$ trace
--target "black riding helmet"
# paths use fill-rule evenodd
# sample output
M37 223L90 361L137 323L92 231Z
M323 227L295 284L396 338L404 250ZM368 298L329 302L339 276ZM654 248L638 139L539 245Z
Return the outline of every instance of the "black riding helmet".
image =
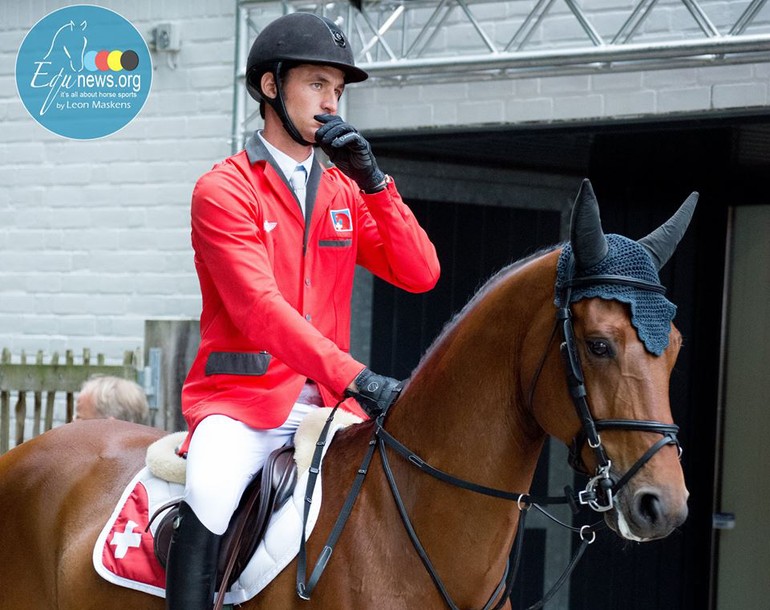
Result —
M255 100L270 104L281 119L285 128L294 140L304 145L314 144L304 140L287 114L283 97L282 75L287 68L300 64L315 64L331 66L339 69L345 74L345 83L360 82L368 78L368 74L355 66L353 52L342 30L332 20L307 12L295 12L281 17L269 24L255 39L247 59L246 82L248 91ZM271 71L275 77L278 93L274 99L262 95L260 84L262 75Z

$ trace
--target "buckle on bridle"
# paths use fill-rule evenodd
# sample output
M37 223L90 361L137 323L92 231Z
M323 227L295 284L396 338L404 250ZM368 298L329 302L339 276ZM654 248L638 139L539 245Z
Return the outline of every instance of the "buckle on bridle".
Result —
M588 506L593 510L597 512L606 512L614 508L613 484L609 474L611 466L611 461L604 466L599 468L596 475L588 481L586 488L578 493L578 500L579 504ZM603 499L605 503L601 503Z

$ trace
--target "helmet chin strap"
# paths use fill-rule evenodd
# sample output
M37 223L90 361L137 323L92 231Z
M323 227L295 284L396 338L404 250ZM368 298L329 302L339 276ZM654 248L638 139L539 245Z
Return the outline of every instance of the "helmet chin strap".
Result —
M275 98L269 98L263 95L263 99L273 108L281 120L284 127L293 140L304 146L314 146L314 142L309 142L304 139L288 115L283 97L283 84L280 75L282 62L278 62L275 67L273 73L276 85L277 94Z

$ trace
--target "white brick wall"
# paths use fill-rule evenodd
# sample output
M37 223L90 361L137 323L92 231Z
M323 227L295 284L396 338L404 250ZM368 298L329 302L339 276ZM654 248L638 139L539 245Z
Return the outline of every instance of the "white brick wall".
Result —
M1 0L0 7L0 347L9 346L14 353L89 348L117 361L125 350L141 347L145 318L198 317L199 299L189 243L189 197L196 178L230 152L235 14L236 0L153 1L149 0L103 0L99 3L129 19L148 40L155 24L170 20L181 27L182 47L173 70L157 53L152 89L145 108L133 122L117 134L93 142L69 141L47 132L28 115L17 96L13 71L17 51L26 32L47 13L71 3L63 0ZM347 96L347 116L361 128L393 131L487 124L511 126L538 123L562 123L766 111L770 65L762 63L701 68L405 86L351 87ZM492 30L495 41L507 40L522 21L528 2L473 4L476 17ZM642 31L645 41L659 39L675 31L692 34L697 26L681 3L660 4ZM612 37L636 0L584 0L580 3L593 17L601 36ZM534 46L558 33L586 45L586 38L563 3L557 2L541 28L533 34ZM445 32L431 43L436 54L451 54L481 42L464 19L452 18L457 32ZM716 25L734 21L746 3L703 1Z
M505 81L484 81L467 84L415 84L366 89L349 88L348 112L361 129L377 129L408 130L440 126L468 126L493 122L508 126L534 122L538 123L569 122L591 120L620 120L648 116L653 120L680 113L703 116L716 112L722 113L751 111L765 113L770 102L767 63L661 70L650 72L626 72L528 79L524 78ZM442 118L433 122L434 115ZM447 95L447 89L456 93Z
M624 120L648 116L652 120L680 115L685 116L746 112L765 113L770 103L766 63L655 71L555 77L505 81L503 86L497 81L450 85L435 84L349 89L348 114L360 129L401 131L437 127L462 127L495 123L508 127L532 123L581 122L588 120ZM455 100L445 94L447 87L463 98Z
M141 347L145 318L198 317L200 305L189 240L189 197L196 178L230 152L235 9L234 0L157 3L148 0L100 2L130 20L148 41L157 22L172 21L181 25L182 49L175 58L176 70L169 67L163 56L153 52L154 71L151 93L139 116L120 132L96 141L70 141L47 132L28 115L17 96L13 73L17 49L27 31L47 13L73 2L55 1L4 0L0 5L0 258L0 347L9 347L17 358L22 348L30 352L90 348L117 362L125 351Z

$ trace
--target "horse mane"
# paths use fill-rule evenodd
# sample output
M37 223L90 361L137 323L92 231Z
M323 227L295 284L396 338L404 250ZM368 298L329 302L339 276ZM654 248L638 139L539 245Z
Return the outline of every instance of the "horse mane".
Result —
M441 331L421 356L420 360L414 370L413 375L420 370L429 356L437 350L448 338L456 327L476 308L477 304L481 301L493 290L521 268L533 261L563 246L563 242L542 248L523 258L510 263L494 273L484 281L482 281L474 294L468 301L444 326Z

